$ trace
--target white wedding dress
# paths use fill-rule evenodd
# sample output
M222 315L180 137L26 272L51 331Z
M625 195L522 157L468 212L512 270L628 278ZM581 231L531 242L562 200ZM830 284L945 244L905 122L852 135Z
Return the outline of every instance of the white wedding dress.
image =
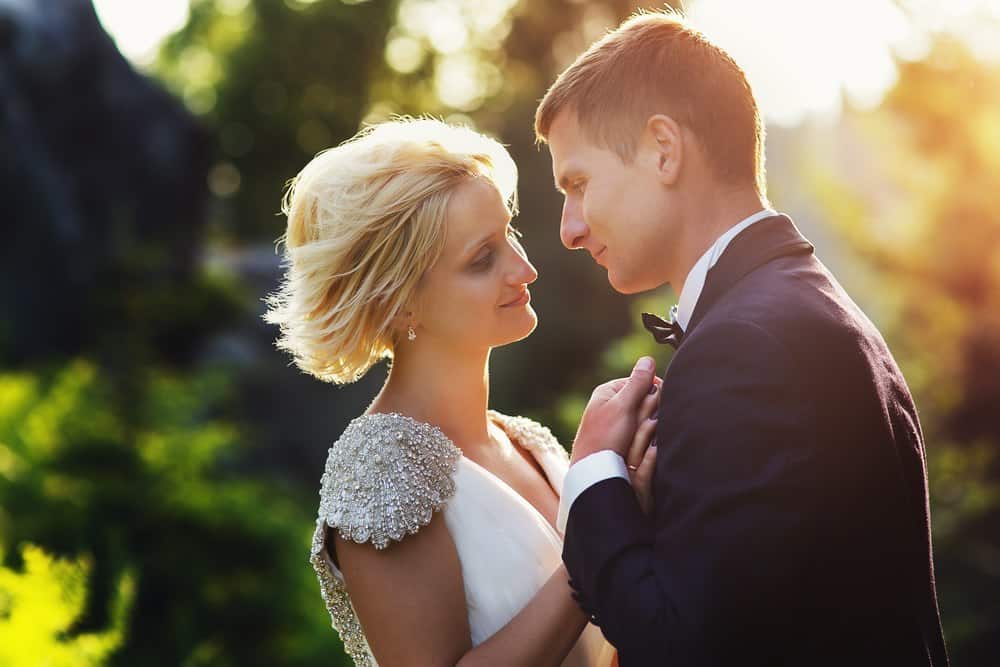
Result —
M562 539L541 513L499 478L469 459L437 427L397 414L371 414L353 420L330 449L321 483L319 512L310 555L332 623L356 665L376 665L339 571L325 550L326 525L337 529L342 537L382 549L427 525L435 511L441 511L459 555L472 642L476 646L502 628L528 603L561 562ZM568 456L548 429L531 420L490 411L490 419L504 430L510 439L532 454L559 495L568 466ZM594 625L588 625L563 663L565 667L609 667L614 651Z

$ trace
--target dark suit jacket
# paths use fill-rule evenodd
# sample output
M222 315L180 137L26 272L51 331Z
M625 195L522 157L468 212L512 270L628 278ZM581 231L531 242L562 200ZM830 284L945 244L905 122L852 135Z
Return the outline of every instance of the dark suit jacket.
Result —
M663 378L652 516L642 515L628 482L615 478L593 485L577 498L569 513L563 556L579 601L619 651L621 665L709 666L714 665L946 666L933 574L924 447L916 409L903 377L880 334L822 264L788 217L776 216L760 221L735 237L709 275L688 328Z

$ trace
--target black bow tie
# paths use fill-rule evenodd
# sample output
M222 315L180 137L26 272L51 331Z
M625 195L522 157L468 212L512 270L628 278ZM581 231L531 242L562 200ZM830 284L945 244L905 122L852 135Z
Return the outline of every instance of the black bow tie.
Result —
M684 334L683 330L678 322L673 318L669 322L655 315L648 313L642 313L642 319L644 327L652 334L657 343L670 345L675 349L679 346Z

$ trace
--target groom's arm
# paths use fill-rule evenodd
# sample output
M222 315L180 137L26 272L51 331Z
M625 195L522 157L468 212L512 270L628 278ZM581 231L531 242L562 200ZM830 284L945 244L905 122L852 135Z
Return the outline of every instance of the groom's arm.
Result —
M569 509L580 495L590 487L600 482L608 479L619 478L628 482L629 478L624 458L616 452L611 450L603 450L585 457L570 466L564 479L557 515L557 527L560 532L565 532Z
M630 484L619 478L608 478L585 489L571 505L565 534L564 559L582 603L623 656L649 656L673 665L714 664L728 645L751 645L754 629L780 623L779 616L794 606L786 597L809 548L810 486L817 484L812 445L804 428L808 399L795 384L795 373L785 347L752 323L732 322L696 333L676 355L662 390L658 438L659 446L654 488L656 508L653 518L642 515Z

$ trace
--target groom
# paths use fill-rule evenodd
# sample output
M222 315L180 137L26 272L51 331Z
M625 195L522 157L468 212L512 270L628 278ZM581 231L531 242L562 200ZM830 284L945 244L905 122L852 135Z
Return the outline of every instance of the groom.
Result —
M563 494L559 517L566 534L563 556L580 604L618 650L622 666L947 666L934 583L924 446L913 399L881 335L821 262L789 218L768 208L765 191L762 121L745 75L733 59L671 12L634 16L588 49L553 83L536 112L536 134L550 146L556 185L565 197L560 232L565 247L588 250L618 292L632 294L670 284L681 293L671 322L649 316L646 323L656 338L677 348L662 382L651 515L642 514L628 481L639 460L625 460L636 424L633 406L654 383L650 359L640 360L627 384L596 392L583 416Z

